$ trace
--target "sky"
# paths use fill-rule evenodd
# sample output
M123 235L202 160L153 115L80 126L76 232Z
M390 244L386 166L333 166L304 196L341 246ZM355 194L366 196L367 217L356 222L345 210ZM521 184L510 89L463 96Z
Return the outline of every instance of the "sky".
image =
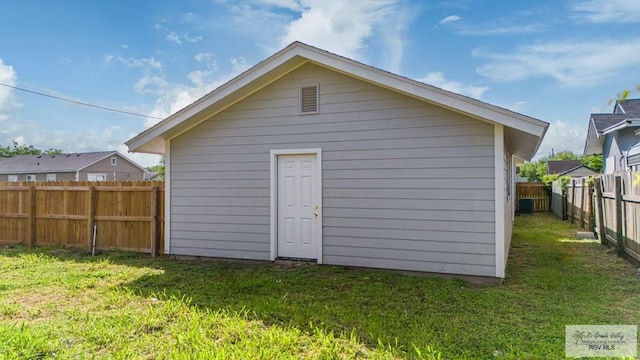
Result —
M68 152L119 150L145 167L159 163L158 155L128 154L124 142L296 40L414 79L551 123L537 157L564 150L582 153L590 113L612 111L609 101L624 89L636 89L640 79L640 0L476 0L178 0L95 1L77 0L0 0L0 84L141 115L135 116L62 101L0 85L0 146L15 142L43 149L55 148ZM636 90L630 97L640 97Z

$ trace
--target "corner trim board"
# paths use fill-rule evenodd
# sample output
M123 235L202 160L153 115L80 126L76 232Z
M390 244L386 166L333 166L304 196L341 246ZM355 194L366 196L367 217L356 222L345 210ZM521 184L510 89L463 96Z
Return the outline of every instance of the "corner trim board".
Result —
M171 254L171 162L170 139L165 140L165 207L164 240L164 254Z
M504 187L505 183L504 174L504 126L499 124L494 124L494 171L495 183L494 187L495 197L494 202L495 206L494 210L495 222L495 276L501 278L505 278L505 218L504 214L505 210L505 191Z

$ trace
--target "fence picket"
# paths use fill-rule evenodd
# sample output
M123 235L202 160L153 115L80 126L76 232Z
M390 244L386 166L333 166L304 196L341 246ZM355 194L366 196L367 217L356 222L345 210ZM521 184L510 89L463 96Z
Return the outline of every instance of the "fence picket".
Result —
M601 243L615 246L619 256L625 256L640 265L640 195L640 172L625 171L617 174L602 174L595 179L594 189L589 191L589 199L567 196L567 205L571 212L580 212L580 216L586 219L587 214L591 214L587 218L594 219L588 222L588 228L592 228L599 238ZM579 186L571 182L568 186L567 193L572 195ZM581 220L581 227L586 224ZM572 214L571 218L576 217Z
M78 182L61 181L59 182L44 182L0 183L0 242L10 243L25 242L32 246L50 244L85 247L91 250L93 235L93 224L97 227L96 239L97 249L111 249L116 248L156 254L164 252L164 215L157 216L164 213L164 183L155 181Z

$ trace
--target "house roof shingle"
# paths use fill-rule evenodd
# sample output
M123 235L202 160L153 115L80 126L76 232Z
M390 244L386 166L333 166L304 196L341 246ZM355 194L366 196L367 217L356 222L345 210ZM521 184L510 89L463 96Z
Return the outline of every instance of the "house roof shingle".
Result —
M640 99L628 99L615 102L612 113L593 113L590 118L588 131L583 154L587 155L594 154L602 154L603 141L602 137L605 130L618 124L626 125L623 123L628 120L640 118ZM615 131L617 128L609 129Z
M548 164L548 169L547 174L558 174L563 173L567 171L582 166L582 162L579 160L549 160L547 166Z
M640 117L640 99L629 99L623 100L618 102L616 107L614 111L622 113L636 117Z
M0 159L0 173L6 174L17 173L31 173L54 172L75 172L107 157L117 153L116 151L105 151L101 152L73 153L69 154L47 155L22 155L9 158Z

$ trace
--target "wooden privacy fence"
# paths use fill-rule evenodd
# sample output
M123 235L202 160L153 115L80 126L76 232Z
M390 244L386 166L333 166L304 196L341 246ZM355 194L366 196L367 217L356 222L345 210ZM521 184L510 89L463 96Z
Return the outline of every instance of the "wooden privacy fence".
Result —
M595 182L595 205L596 231L602 243L607 243L616 246L619 256L627 255L637 263L640 263L640 172L623 172L619 174L607 174L599 176Z
M91 250L94 237L97 249L119 249L150 253L154 256L164 252L164 182L149 181L75 182L66 182L22 182L0 183L0 242L8 243L23 242L32 246L53 244L64 246L85 247Z
M519 199L533 199L534 211L537 212L549 212L549 207L550 199L548 191L544 187L544 183L534 182L527 182L523 183L516 183L516 197L518 206L519 208Z
M572 224L576 223L581 229L594 229L593 196L593 188L587 178L574 178L567 184L566 197L566 217Z
M561 180L557 180L552 183L551 200L551 211L558 217L563 220L567 220L567 204L566 197Z

